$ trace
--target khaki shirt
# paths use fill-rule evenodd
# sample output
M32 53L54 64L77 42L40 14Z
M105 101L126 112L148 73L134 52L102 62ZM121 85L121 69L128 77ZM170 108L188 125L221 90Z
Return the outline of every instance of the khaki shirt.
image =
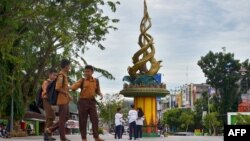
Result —
M92 77L87 79L86 78L82 78L72 85L72 89L73 91L78 89L79 88L83 88L80 93L80 98L88 99L92 99L97 95L95 94L99 94L101 93L100 90L100 86L96 79ZM82 86L80 85L85 84ZM84 81L84 82L81 81L85 80Z
M56 83L56 88L54 89L58 90L62 88L63 88L63 90L67 92L69 91L69 87L68 86L69 84L68 79L66 74L61 71L58 75ZM70 101L70 97L67 93L67 95L63 93L58 93L57 104L57 105L68 104Z

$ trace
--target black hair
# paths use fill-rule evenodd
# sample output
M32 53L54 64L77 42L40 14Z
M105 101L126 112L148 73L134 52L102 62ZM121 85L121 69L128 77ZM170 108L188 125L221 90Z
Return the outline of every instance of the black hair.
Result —
M117 109L117 112L120 112L121 108L119 106Z
M138 108L138 117L140 118L144 116L144 114L142 110L142 108Z
M86 64L85 69L91 69L89 70L94 71L94 67L91 65L87 65Z
M61 62L61 68L65 68L66 66L70 65L71 62L67 59L62 59Z
M134 108L135 107L134 104L131 104L131 108Z
M57 73L57 71L55 69L51 68L48 70L48 74Z

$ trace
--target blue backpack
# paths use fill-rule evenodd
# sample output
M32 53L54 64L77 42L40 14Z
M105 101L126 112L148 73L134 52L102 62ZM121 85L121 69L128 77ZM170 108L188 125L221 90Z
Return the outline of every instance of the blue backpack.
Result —
M48 99L49 103L52 105L56 105L57 104L58 92L56 90L56 85L57 79L54 80L48 84L47 89L47 94L46 92ZM63 84L64 82L64 75L63 77ZM61 75L60 73L59 75Z
M36 97L36 101L35 102L37 107L44 109L43 108L43 102L42 97L42 93L43 91L41 86L38 90Z

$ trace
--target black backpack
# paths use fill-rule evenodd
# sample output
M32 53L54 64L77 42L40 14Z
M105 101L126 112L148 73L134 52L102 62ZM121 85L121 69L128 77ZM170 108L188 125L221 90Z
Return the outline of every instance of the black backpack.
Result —
M48 84L46 93L48 98L49 103L52 105L56 105L57 104L58 92L56 90L56 85L57 79L54 80ZM64 76L63 78L63 84L64 82Z
M38 90L36 97L36 101L34 102L36 102L36 106L43 109L43 102L42 97L42 93L43 91L41 86Z

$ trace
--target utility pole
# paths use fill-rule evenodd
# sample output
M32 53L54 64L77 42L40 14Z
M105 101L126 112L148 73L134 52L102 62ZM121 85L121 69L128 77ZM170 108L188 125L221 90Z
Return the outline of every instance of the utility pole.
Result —
M224 46L222 48L224 56L226 53L226 47Z

